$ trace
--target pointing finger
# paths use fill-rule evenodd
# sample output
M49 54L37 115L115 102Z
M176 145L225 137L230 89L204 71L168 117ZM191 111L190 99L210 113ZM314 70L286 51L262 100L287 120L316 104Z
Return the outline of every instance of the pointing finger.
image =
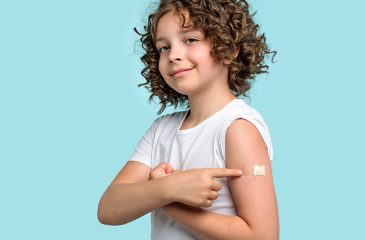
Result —
M240 169L236 169L218 168L211 168L207 171L209 171L211 176L214 177L222 178L223 177L238 177L242 175L242 171Z

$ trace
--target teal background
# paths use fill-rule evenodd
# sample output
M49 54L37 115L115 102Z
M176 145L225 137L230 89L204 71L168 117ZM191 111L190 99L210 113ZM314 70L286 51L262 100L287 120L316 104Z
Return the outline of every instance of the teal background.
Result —
M96 216L99 199L106 188L130 156L142 135L157 116L158 102L147 103L148 92L136 85L143 81L140 72L142 65L139 61L141 50L133 45L138 38L133 31L134 25L140 28L147 14L149 0L123 1L19 1L0 1L0 150L1 224L0 239L150 239L150 214L123 226L107 226L99 223ZM266 35L269 46L278 52L275 65L270 63L270 74L259 77L251 92L250 103L263 115L270 130L274 145L273 171L280 214L280 232L282 240L321 239L365 239L363 231L364 203L364 133L364 80L363 73L365 33L363 29L365 4L359 0L339 1L322 0L292 1L288 0L264 1L250 1L253 9L258 11L255 17ZM175 110L171 107L165 114Z

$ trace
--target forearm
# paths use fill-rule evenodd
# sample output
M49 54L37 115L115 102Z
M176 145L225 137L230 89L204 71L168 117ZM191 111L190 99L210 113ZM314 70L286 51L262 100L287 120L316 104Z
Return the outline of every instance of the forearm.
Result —
M150 212L155 209L163 207L171 202L164 192L164 179L156 179L156 180L133 183L123 183L109 187L103 195L99 203L98 210L98 218L101 223L109 225L120 225L128 223Z
M229 216L208 211L200 208L196 208L192 207L179 203L174 202L162 208L169 216L177 221L183 225L193 234L201 240L224 240L228 239L233 240L237 239L241 240L243 239L248 240L255 239L252 231L248 225L241 217L237 216Z

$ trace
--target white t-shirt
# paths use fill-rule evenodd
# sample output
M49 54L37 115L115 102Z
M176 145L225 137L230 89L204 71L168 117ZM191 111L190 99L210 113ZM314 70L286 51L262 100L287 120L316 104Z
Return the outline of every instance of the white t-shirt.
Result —
M236 98L221 109L191 129L179 130L182 124L187 115L188 111L177 112L158 117L147 131L139 142L129 161L137 161L145 164L152 169L162 162L168 162L174 169L183 170L187 170L197 168L225 168L225 134L228 127L235 119L242 118L247 120L254 124L260 133L267 147L270 160L273 158L273 151L272 144L268 129L260 113L240 99ZM179 223L167 216L162 209L157 209L151 212L151 227L152 231L151 236L151 240L191 240L196 238ZM217 199L213 201L212 207L203 209L213 212L228 215L237 215L234 203L231 194L228 183L226 178L217 178L222 184L222 188L218 193Z

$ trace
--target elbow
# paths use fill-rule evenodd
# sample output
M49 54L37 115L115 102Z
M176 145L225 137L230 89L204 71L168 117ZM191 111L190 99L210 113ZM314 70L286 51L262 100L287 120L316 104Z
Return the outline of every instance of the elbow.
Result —
M268 229L261 231L256 231L252 229L252 239L255 240L279 240L279 231L277 229L273 229L267 230Z
M241 227L236 227L236 229L240 229L238 234L238 231L237 234L237 239L241 239L260 240L279 240L279 227L276 223L264 225L262 224L249 225L247 221L243 220L244 219L240 217L239 219L244 223L244 227L240 226Z
M111 220L111 219L108 213L107 208L104 202L102 197L98 205L97 216L98 220L101 224L108 225L115 225Z
M253 239L256 240L279 240L279 236L274 233L270 234L268 234L262 235L260 234L254 235Z
M102 202L102 198L99 202L98 206L97 215L98 221L102 224L109 225L107 220L104 208Z
M98 205L97 216L98 221L102 224L107 225L114 226L123 225L129 222L125 221L122 220L124 219L118 219L118 221L115 220L112 215L113 215L108 208L106 203L104 203L103 199L101 199Z
M97 215L98 221L102 224L106 224L106 223L102 215L98 209Z

